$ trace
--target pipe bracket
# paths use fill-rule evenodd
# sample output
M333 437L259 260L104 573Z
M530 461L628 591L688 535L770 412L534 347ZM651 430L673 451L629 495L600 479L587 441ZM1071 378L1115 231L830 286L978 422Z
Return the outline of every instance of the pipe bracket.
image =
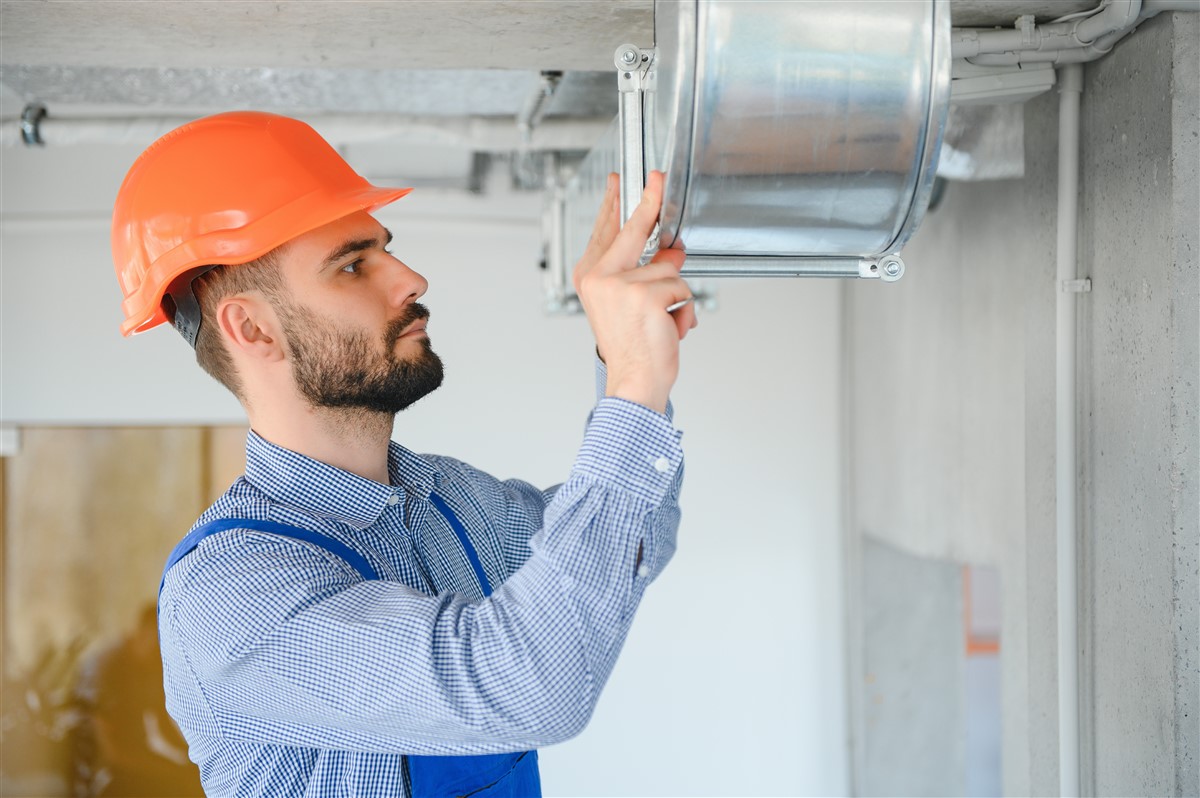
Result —
M41 136L41 123L48 115L47 108L43 103L28 103L21 113L21 137L26 146L46 146Z

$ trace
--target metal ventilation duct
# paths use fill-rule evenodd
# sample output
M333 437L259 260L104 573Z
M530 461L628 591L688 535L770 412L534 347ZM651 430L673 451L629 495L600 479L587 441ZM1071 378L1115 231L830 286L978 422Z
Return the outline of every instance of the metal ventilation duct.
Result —
M614 57L622 100L616 135L593 151L567 197L568 206L597 191L618 145L624 207L632 208L650 168L666 172L666 197L661 219L661 246L687 250L686 275L801 275L899 278L904 265L896 255L916 229L929 203L950 95L950 25L948 4L931 0L784 3L737 0L656 0L654 51L623 45ZM566 233L572 247L580 246L581 222ZM570 220L579 214L569 207L562 216Z
M667 173L661 245L685 248L691 255L856 256L875 256L898 251L914 231L927 203L949 97L949 18L933 2L865 2L747 3L742 0L655 3L655 54L644 102L646 167Z

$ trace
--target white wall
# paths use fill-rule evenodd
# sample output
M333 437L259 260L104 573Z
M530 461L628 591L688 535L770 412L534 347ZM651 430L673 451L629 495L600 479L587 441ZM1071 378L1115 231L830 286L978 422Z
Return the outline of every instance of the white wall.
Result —
M718 283L720 309L706 314L687 344L675 400L689 458L678 556L649 593L592 724L579 738L542 754L545 790L552 795L836 795L847 791L843 661L838 362L840 317L838 286L830 282L765 281ZM431 339L447 365L447 382L439 392L399 417L395 437L417 450L452 454L496 474L550 485L566 476L593 394L591 337L583 318L546 317L542 311L537 198L502 196L492 200L417 192L379 217L396 232L395 252L430 279ZM239 407L194 365L183 341L167 328L126 340L118 335L120 293L108 258L108 206L137 148L81 146L40 151L4 149L0 256L3 372L0 411L5 424L241 423Z

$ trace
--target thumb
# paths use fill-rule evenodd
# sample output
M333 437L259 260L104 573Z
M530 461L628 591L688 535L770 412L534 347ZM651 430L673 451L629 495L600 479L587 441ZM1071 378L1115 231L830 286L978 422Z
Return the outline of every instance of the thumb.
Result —
M661 210L662 204L664 177L661 172L656 171L650 173L639 204L614 240L598 267L598 271L612 273L629 270L635 268Z

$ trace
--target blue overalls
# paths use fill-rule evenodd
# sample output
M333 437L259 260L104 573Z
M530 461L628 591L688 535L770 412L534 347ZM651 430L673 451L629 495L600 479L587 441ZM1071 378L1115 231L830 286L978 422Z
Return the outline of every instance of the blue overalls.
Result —
M404 756L413 798L540 798L541 792L536 749L527 752L463 756ZM354 568L365 581L378 579L378 573L363 556L344 544L315 531L269 521L253 519L226 518L209 522L191 531L173 550L163 571L163 582L169 569L190 552L207 536L230 529L251 529L301 540L323 548L341 558ZM492 589L465 529L446 502L432 493L429 499L454 530L480 583L484 596L491 596Z

